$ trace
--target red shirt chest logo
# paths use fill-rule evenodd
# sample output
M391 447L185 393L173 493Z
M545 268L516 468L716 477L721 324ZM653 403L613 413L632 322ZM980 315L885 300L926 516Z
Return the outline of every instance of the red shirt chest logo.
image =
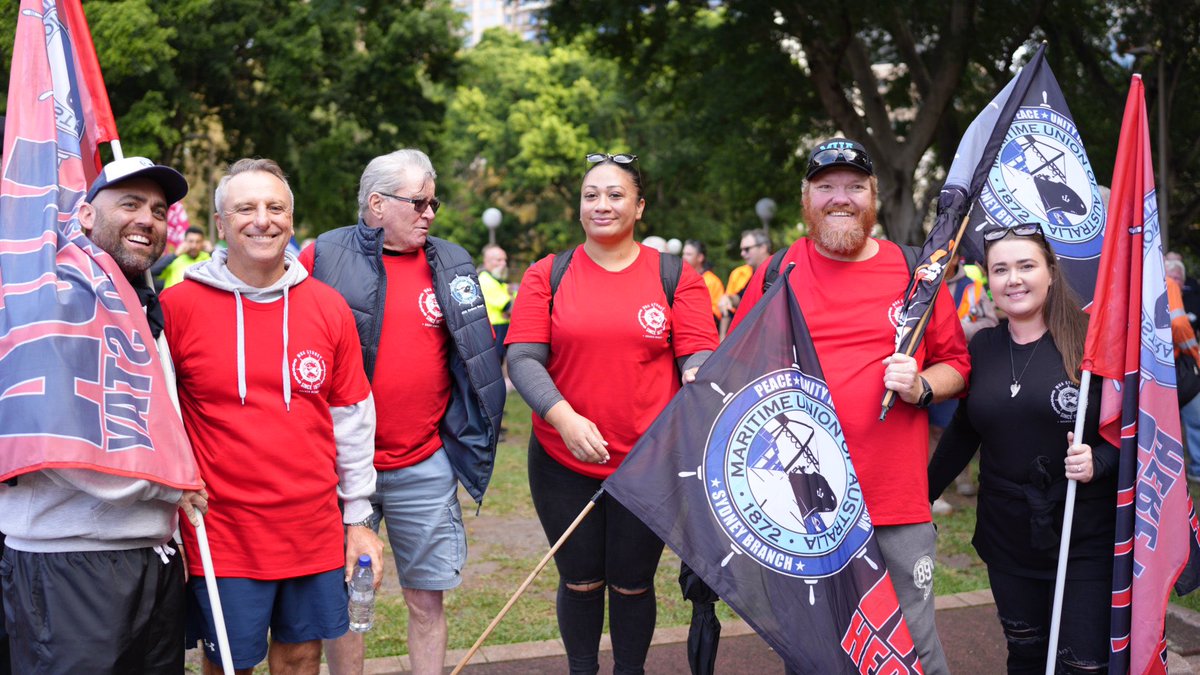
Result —
M667 318L665 310L659 303L653 302L645 305L638 311L638 320L644 332L644 336L650 338L661 338L665 331L667 323Z
M419 309L425 320L428 327L437 327L441 326L444 320L443 314L434 292L432 288L427 287L419 294L418 303Z
M299 386L300 391L308 393L318 393L327 376L327 367L324 357L318 352L311 350L304 350L297 353L293 359L291 365L292 376Z

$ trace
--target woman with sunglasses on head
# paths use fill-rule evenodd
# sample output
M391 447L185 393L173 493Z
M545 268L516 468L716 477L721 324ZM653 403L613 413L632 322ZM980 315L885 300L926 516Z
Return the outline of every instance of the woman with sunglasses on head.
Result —
M1107 665L1115 511L1117 450L1098 436L1099 379L1094 380L1081 443L1072 434L1079 397L1080 369L1088 321L1039 225L1028 222L1009 229L1000 227L984 230L986 270L996 306L1008 317L997 326L980 331L969 343L972 371L969 391L940 442L929 467L930 502L943 491L980 448L979 494L974 546L985 563L1008 648L1009 673L1043 673L1045 666L1067 479L1078 481L1062 617L1057 660L1059 673L1095 672Z
M696 271L674 259L660 263L660 252L634 241L634 228L646 207L635 155L590 154L580 197L580 217L586 241L575 249L539 261L526 272L514 307L507 341L510 378L535 413L529 447L529 481L534 504L549 541L556 542L681 386L681 371L688 380L717 343L708 291ZM560 578L557 599L558 622L572 673L596 673L607 591L615 673L641 673L656 620L656 602L653 582L663 545L654 533L614 499L602 498L554 557ZM680 271L672 303L664 286L670 264ZM551 282L557 259L570 253L570 261L553 291Z

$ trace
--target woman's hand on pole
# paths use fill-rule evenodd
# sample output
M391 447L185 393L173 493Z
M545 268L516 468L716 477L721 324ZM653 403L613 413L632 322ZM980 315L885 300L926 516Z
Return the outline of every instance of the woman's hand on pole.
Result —
M1067 456L1065 460L1065 473L1068 478L1085 483L1090 482L1094 476L1094 470L1092 454L1092 448L1086 444L1074 444L1074 432L1067 432L1068 447Z
M604 464L609 460L607 445L597 426L590 420L575 412L566 401L562 400L550 408L545 417L546 421L555 427L569 450L580 462Z

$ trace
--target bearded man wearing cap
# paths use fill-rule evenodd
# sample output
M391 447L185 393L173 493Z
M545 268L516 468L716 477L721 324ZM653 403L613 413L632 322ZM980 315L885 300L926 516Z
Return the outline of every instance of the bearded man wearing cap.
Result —
M965 341L957 313L944 286L940 289L925 336L914 358L895 352L896 321L911 274L904 251L896 244L869 236L876 222L877 182L870 157L860 143L839 137L820 144L811 152L802 197L804 216L810 232L769 263L760 266L752 279L730 329L735 329L762 297L768 270L782 271L796 263L788 279L802 308L830 390L882 554L925 673L949 672L934 623L933 575L936 537L927 497L928 405L957 396L964 388L970 370ZM884 388L897 392L900 401L882 422L878 421L879 404Z
M0 528L7 536L5 557L0 567L14 673L182 673L184 652L184 566L171 540L180 506L191 516L194 509L206 510L206 492L183 492L156 483L81 469L56 469L26 473L0 492ZM163 328L162 314L146 272L165 247L167 207L186 196L188 184L180 173L138 156L109 163L97 178L76 214L90 240L111 255L142 300L155 339Z

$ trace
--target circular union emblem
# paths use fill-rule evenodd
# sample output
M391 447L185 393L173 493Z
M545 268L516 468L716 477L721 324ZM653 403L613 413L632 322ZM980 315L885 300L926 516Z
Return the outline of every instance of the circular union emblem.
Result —
M318 391L326 378L327 370L323 356L319 353L311 350L304 350L297 353L291 364L291 369L294 380L298 383L301 390L312 394Z
M1143 377L1148 376L1163 384L1176 385L1174 350L1170 324L1170 311L1165 287L1153 284L1143 284L1141 301L1142 309L1140 320L1141 348L1140 364ZM1161 232L1155 191L1149 191L1143 198L1143 272L1149 278L1166 276L1162 254Z
M735 547L763 566L783 574L806 578L824 577L839 572L866 544L870 531L861 491L825 384L792 368L769 373L751 382L731 398L716 419L709 436L703 473L709 504L716 519Z
M662 336L666 328L667 320L666 312L662 305L655 303L648 303L641 308L638 312L638 320L648 337L657 337Z
M903 309L904 303L903 298L899 298L891 304L887 311L888 321L895 328L899 328L903 319Z
M428 325L435 326L440 326L444 319L442 311L432 288L426 288L419 294L419 308L426 320Z
M457 303L468 306L473 305L478 301L481 296L480 289L478 285L471 277L459 275L454 278L449 284L452 296Z
M979 199L991 221L1009 226L1025 222L1038 222L1059 256L1074 259L1088 259L1099 255L1102 244L1101 232L1105 223L1105 208L1078 130L1072 121L1047 107L1027 106L1018 110Z
M1079 390L1078 386L1069 381L1062 381L1053 388L1050 396L1052 409L1062 422L1074 422L1079 400Z

